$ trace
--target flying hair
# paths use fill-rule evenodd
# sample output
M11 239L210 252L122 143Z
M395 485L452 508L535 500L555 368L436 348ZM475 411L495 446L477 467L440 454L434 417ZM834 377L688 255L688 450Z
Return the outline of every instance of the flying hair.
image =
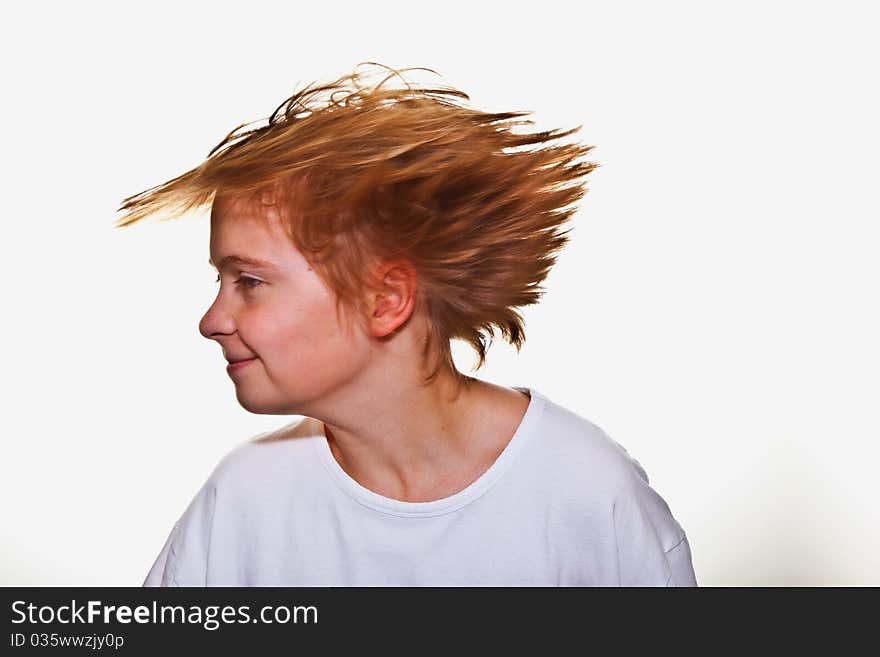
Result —
M519 351L525 339L524 319L516 309L537 303L544 291L541 285L569 238L570 227L565 226L588 190L583 178L600 165L583 159L595 146L555 142L582 129L516 133L512 128L532 124L526 111L484 112L469 106L470 96L446 85L416 86L401 73L425 68L392 69L376 62L362 62L352 73L325 84L311 83L285 100L261 127L238 126L208 153L206 160L186 173L123 200L115 227L126 227L152 215L163 221L212 204L218 193L246 201L258 209L275 208L291 241L336 295L337 303L364 321L363 293L375 283L375 264L401 259L412 265L418 275L415 314L424 320L423 362L433 355L435 365L425 381L430 382L443 368L465 383L453 364L450 341L457 338L471 344L479 359L475 369L481 368L496 330ZM392 71L377 84L366 84L365 64Z

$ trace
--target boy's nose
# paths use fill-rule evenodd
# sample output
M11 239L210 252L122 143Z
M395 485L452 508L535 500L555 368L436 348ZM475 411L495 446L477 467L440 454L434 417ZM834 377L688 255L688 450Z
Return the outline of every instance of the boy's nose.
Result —
M218 336L230 334L234 332L234 321L231 315L225 311L215 302L202 317L199 323L199 331L204 338L211 339L217 339Z

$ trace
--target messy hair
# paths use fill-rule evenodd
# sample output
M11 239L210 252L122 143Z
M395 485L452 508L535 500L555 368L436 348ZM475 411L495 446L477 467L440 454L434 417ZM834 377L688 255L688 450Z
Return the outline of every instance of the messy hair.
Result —
M358 71L365 61L349 74L327 84L312 83L283 102L262 127L237 132L249 124L240 124L209 152L204 162L184 174L123 200L116 226L122 228L154 214L164 221L212 203L219 193L277 209L287 236L336 295L337 303L363 317L363 292L371 288L374 263L405 259L417 273L416 313L424 318L423 362L433 354L436 365L426 379L429 383L443 368L464 382L453 363L450 340L463 339L476 350L481 368L497 326L503 338L519 350L525 338L524 321L517 308L537 303L544 291L541 285L556 261L556 254L568 241L570 228L562 229L587 191L583 178L600 164L581 160L593 147L575 143L546 145L581 129L517 133L511 128L534 123L521 119L531 111L483 112L468 106L469 95L449 86L420 87L403 78L404 71L432 69L394 69L376 85L364 85L365 74ZM403 87L385 84L394 78L404 82Z

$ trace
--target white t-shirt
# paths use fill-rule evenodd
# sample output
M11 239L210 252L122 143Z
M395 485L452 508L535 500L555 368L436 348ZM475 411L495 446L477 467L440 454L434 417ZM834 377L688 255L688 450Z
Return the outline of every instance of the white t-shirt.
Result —
M650 487L643 467L595 424L554 403L533 388L516 387L532 397L526 413L505 450L481 476L455 495L428 502L407 502L385 497L365 488L347 474L332 455L320 421L306 417L242 443L225 456L179 518L145 580L143 586L697 586L688 539L663 499Z

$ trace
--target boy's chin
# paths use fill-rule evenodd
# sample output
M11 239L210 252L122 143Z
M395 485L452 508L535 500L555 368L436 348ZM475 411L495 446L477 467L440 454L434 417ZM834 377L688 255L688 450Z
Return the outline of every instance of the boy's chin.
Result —
M236 393L237 399L242 408L251 413L265 415L286 415L290 413L283 408L281 404L271 402L271 400L259 397L237 389Z

